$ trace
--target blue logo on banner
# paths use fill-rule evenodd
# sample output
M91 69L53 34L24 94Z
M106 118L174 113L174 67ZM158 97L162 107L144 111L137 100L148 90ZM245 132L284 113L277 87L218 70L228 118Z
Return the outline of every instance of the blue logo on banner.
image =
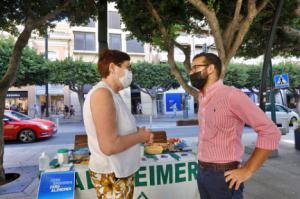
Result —
M282 74L278 75L275 75L274 78L275 88L279 89L284 88L285 88L289 87L289 79L288 74Z
M74 199L75 181L75 172L73 171L64 171L62 172L51 172L42 174L40 182L39 190L37 199L51 199L55 198L60 199Z

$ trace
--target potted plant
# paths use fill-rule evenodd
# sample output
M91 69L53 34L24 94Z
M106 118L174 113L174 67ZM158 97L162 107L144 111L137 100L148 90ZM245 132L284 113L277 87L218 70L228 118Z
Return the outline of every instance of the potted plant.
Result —
M298 119L296 124L293 124L294 128L295 144L295 148L296 150L300 150L300 119Z

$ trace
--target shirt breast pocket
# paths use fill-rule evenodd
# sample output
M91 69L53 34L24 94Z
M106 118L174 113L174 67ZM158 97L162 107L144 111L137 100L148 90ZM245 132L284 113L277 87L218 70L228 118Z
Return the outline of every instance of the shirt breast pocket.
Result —
M208 109L207 120L207 126L209 129L211 133L210 133L209 137L214 138L218 132L220 133L224 133L231 130L233 126L233 124L230 118L230 117L224 109L223 110L215 107L209 110Z
M219 131L224 132L230 129L231 129L233 121L231 121L231 117L229 113L224 109L212 108L209 112L210 114L208 124L209 127L215 129L213 130L217 132Z
M205 125L206 127L204 133L205 131L205 135L204 138L208 140L210 140L216 137L218 132L216 128L217 124L218 126L217 122L219 119L219 117L214 109L211 109L207 111L205 117Z

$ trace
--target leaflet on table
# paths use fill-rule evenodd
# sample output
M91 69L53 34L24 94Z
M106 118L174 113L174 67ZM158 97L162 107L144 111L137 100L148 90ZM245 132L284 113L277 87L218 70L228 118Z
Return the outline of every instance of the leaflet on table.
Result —
M49 172L43 173L41 177L37 199L51 199L55 198L64 199L74 199L75 183L75 172L73 171L63 171L59 172Z
M158 154L154 155L145 153L143 157L141 159L142 163L153 162L161 162L178 161L192 160L196 159L194 154L191 152L176 152L178 153L172 152L167 152L169 153Z

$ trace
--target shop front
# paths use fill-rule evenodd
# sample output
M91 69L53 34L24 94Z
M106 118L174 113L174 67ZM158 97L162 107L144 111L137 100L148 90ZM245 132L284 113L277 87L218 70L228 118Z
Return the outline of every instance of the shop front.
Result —
M63 113L65 101L66 96L68 96L68 93L65 93L64 89L64 85L56 84L49 84L49 95L48 93L49 113L51 115L58 115ZM39 111L43 116L45 113L46 101L45 90L45 86L36 86L36 98L37 106L39 107Z
M28 113L28 91L8 91L6 95L5 104L5 108L8 109L18 111L23 113L26 114Z
M62 95L50 95L49 98L49 113L54 115L63 114L64 106L64 96ZM38 96L38 101L41 105L41 108L46 103L46 99L45 95L42 95Z

